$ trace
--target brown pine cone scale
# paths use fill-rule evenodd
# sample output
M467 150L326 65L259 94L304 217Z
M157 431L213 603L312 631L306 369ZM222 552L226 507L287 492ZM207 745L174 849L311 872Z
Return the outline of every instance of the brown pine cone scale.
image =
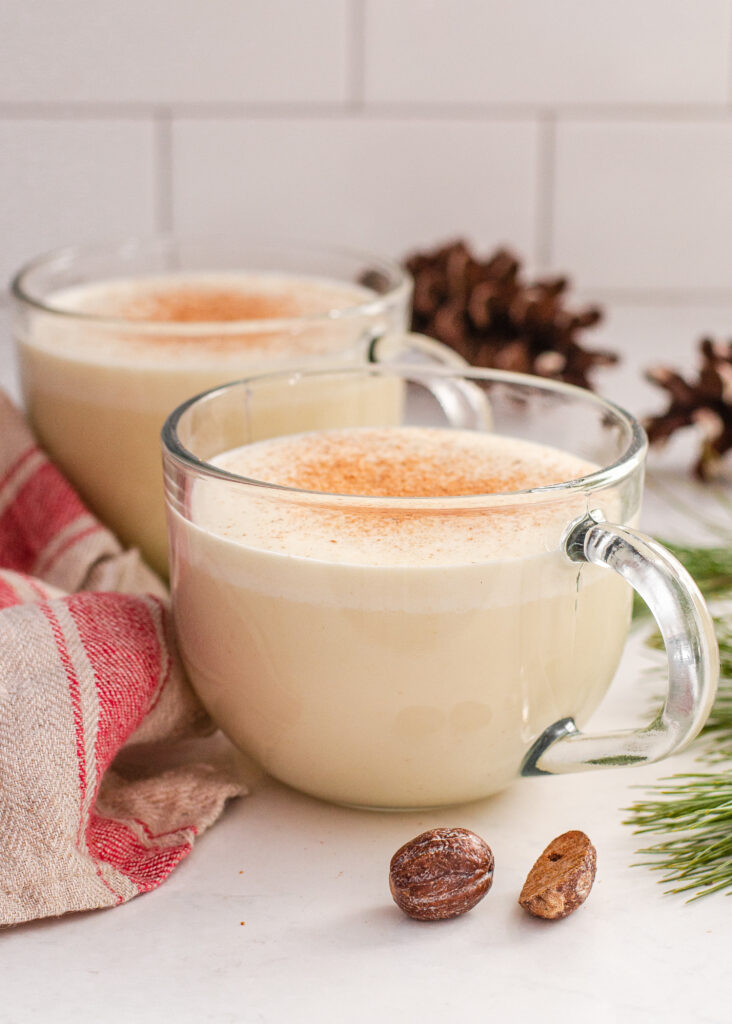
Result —
M565 307L565 299L569 284L566 277L558 277L529 282L522 278L520 261L507 249L498 249L487 260L479 260L464 241L455 241L432 251L414 253L406 259L406 266L415 281L412 329L437 339L450 346L473 365L536 374L566 381L584 387L591 387L591 375L595 369L615 363L618 357L610 351L585 349L580 342L580 334L600 322L603 313L596 305L573 311Z

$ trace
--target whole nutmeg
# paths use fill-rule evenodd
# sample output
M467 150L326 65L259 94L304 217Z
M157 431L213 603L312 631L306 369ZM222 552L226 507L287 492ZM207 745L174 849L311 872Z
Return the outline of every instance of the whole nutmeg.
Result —
M472 909L490 889L493 880L494 860L490 847L476 834L464 828L434 828L421 834L400 848L393 856L390 865L389 881L392 897L401 910L411 917L420 920L435 920L455 917Z
M588 836L583 831L571 830L557 837L548 845L531 869L519 897L519 904L532 915L547 920L560 920L574 912L587 898L594 882L596 870L596 851Z

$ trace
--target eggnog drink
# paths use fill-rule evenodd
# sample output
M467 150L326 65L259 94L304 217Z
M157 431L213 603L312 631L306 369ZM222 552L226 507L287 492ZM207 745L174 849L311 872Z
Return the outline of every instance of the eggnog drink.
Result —
M376 316L367 306L377 295L368 288L335 280L295 275L234 272L163 275L111 280L64 289L46 297L44 306L18 318L16 329L22 383L27 407L39 439L101 519L128 545L138 545L156 568L165 572L167 555L161 475L159 433L166 416L181 402L210 387L260 371L323 361L354 362L363 358L363 340L377 322L382 330L404 330L403 306L388 316ZM262 423L262 437L270 433Z
M309 793L336 802L375 807L412 807L469 801L501 788L516 776L529 745L549 724L569 715L582 724L599 702L613 675L628 631L631 591L616 574L590 565L570 564L560 553L560 539L569 522L567 498L511 493L582 477L597 467L579 457L540 444L476 431L398 426L317 431L262 441L222 453L210 461L221 470L295 490L201 478L192 483L185 516L170 508L176 626L184 662L200 697L227 734L277 778ZM486 495L504 495L504 500L486 507Z

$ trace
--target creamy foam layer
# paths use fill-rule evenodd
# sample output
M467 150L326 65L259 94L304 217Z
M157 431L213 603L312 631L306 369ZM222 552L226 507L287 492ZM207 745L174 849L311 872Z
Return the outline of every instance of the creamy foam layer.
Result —
M185 361L241 359L242 352L275 354L279 351L326 352L343 344L342 336L326 323L293 332L275 326L274 321L334 314L366 303L376 295L371 289L337 280L302 275L244 272L218 273L200 272L113 279L57 291L46 300L56 309L87 316L104 317L130 322L130 333L118 325L111 327L50 317L40 324L33 339L34 346L58 349L61 344L66 358L153 361L180 357ZM171 325L171 330L134 334L134 325L144 323ZM237 332L233 325L239 321L262 321L262 330ZM201 323L226 325L202 334L195 326Z
M555 547L558 535L569 520L566 494L541 503L508 497L497 507L480 509L475 496L511 493L576 479L596 470L597 465L552 447L492 434L434 428L394 427L381 429L361 428L317 432L268 440L223 453L212 461L221 469L264 482L331 494L397 498L394 504L338 501L314 502L302 496L202 481L195 488L192 505L193 523L208 532L252 549L340 564L395 566L434 566L477 564L534 555ZM404 508L403 498L446 498L466 495L465 506L449 510L438 500L428 508Z

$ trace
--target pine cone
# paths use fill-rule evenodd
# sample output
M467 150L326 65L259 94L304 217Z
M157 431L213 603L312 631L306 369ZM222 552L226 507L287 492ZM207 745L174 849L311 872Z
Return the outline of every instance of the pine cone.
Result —
M563 276L529 283L522 280L520 262L510 251L499 249L486 261L480 261L464 241L458 240L430 252L413 253L405 263L415 282L412 329L435 338L452 347L473 365L537 374L590 388L589 376L595 367L612 365L618 357L609 351L584 349L577 340L577 335L601 321L602 311L595 306L572 312L563 306L569 282Z
M732 342L719 343L705 337L699 344L701 358L698 379L691 382L667 367L650 368L646 373L647 380L668 392L669 403L664 413L650 418L644 423L651 444L662 444L679 429L694 425L701 431L702 439L699 457L694 468L696 475L703 480L709 479L719 472L723 455L732 448Z

